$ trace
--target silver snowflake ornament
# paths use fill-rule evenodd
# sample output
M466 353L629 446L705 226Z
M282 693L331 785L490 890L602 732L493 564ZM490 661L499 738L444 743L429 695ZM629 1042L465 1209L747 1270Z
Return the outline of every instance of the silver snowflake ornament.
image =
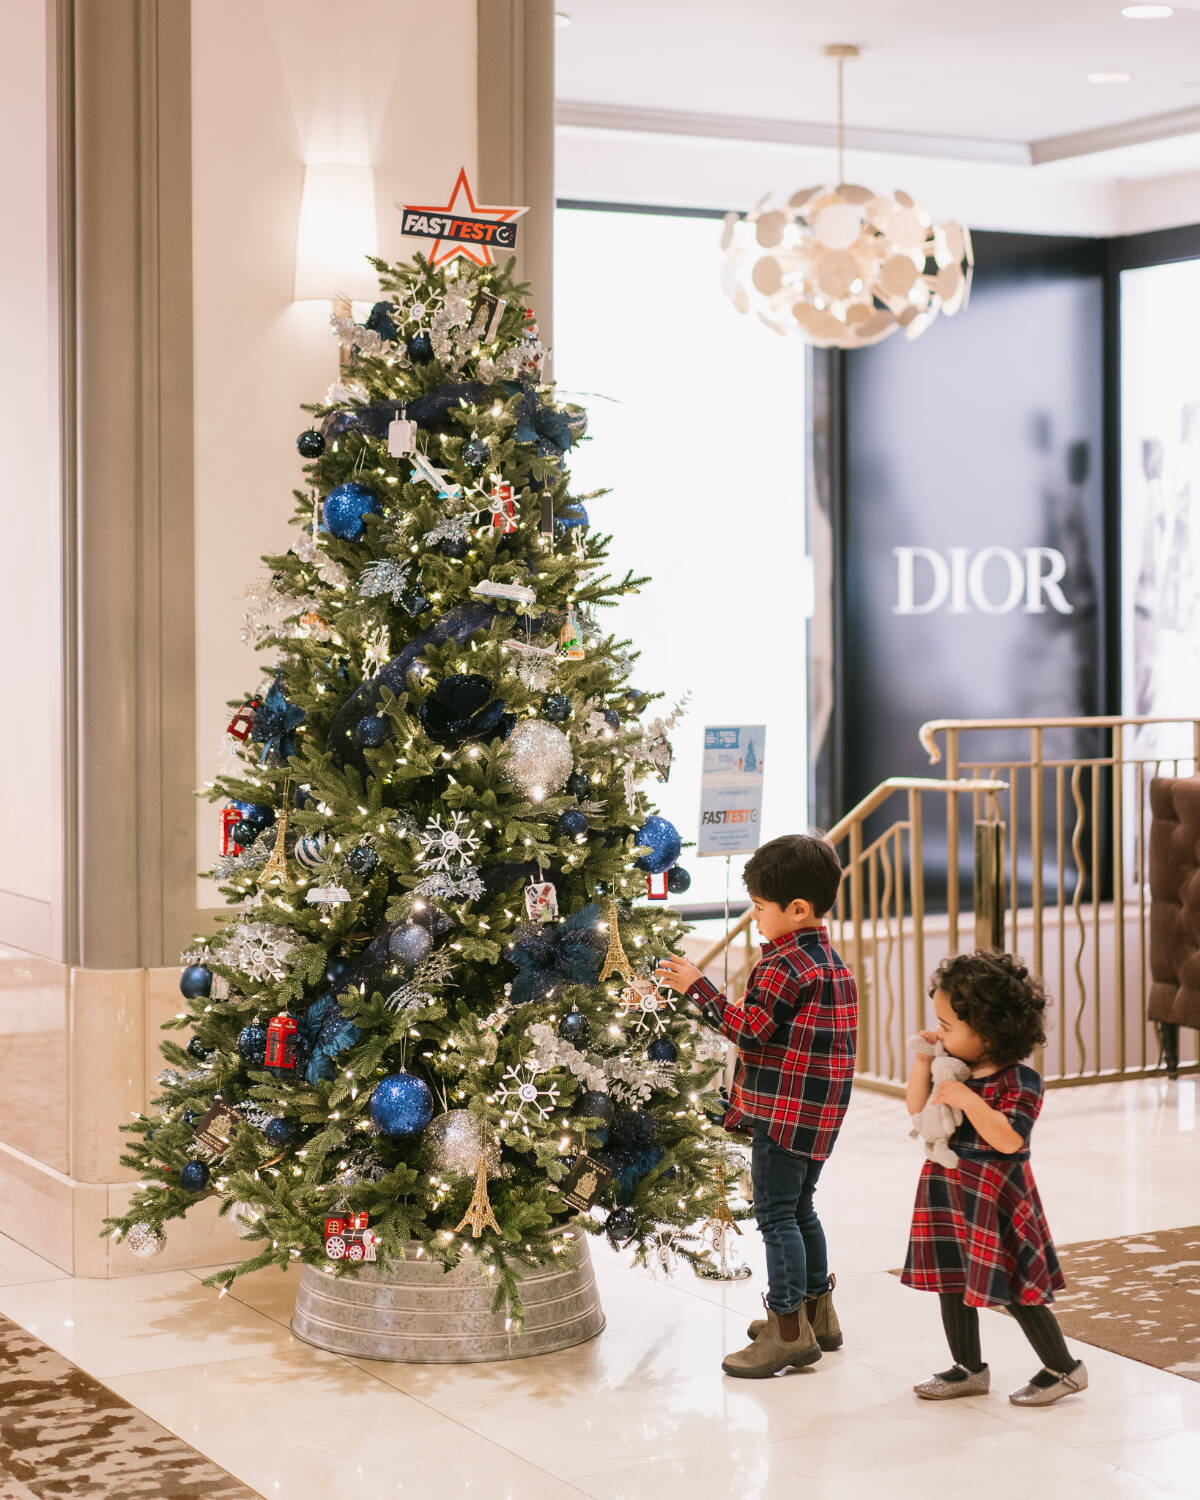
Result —
M539 1072L533 1067L508 1068L496 1090L495 1097L510 1113L511 1124L523 1120L526 1108L536 1113L542 1121L547 1120L558 1103L559 1093L557 1085L552 1082L547 1085L539 1084Z
M435 815L417 835L421 848L419 861L421 869L463 875L472 864L482 842L472 829L469 817L459 810L453 810L444 822L440 815Z

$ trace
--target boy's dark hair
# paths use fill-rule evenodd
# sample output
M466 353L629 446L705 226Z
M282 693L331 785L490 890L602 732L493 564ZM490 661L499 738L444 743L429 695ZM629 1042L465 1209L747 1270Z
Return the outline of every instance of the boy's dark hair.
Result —
M930 994L939 989L949 997L954 1013L982 1038L988 1060L1001 1068L1021 1061L1046 1041L1044 1016L1047 1000L1039 980L1016 958L1006 953L982 950L945 959L932 978Z
M837 853L829 842L819 835L796 834L778 837L761 846L746 864L743 875L745 887L751 896L786 907L795 899L804 899L811 903L815 916L824 916L833 906L841 883L842 869Z

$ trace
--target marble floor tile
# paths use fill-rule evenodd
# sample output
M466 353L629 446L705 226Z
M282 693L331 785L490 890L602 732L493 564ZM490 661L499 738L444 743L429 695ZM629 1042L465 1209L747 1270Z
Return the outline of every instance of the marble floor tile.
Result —
M148 1374L124 1375L107 1381L114 1390L270 1500L324 1500L341 1495L388 1497L475 1495L481 1500L565 1500L580 1493L573 1485L512 1454L503 1444L491 1443L341 1359L296 1343L283 1351Z
M0 1286L21 1285L36 1282L67 1279L69 1274L6 1236L0 1235Z
M1086 1451L1123 1469L1192 1497L1200 1496L1200 1429L1194 1427L1160 1436L1126 1439L1092 1445Z
M286 1347L291 1336L278 1325L230 1297L222 1298L184 1271L115 1279L68 1279L0 1288L0 1311L91 1374L105 1380L112 1375L221 1361Z

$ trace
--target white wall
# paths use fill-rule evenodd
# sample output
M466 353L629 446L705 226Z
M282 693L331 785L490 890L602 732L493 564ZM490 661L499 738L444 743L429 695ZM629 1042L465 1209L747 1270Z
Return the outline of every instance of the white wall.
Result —
M344 162L375 167L379 254L400 258L398 201L445 202L460 164L473 173L476 153L475 0L441 0L433 8L402 0L204 0L193 5L193 162L196 419L197 783L213 777L229 716L224 703L258 686L256 654L239 642L244 588L263 572L258 557L288 545L292 492L303 476L294 438L308 423L299 404L320 400L337 373L337 347L328 330L329 304L292 303L296 227L306 162ZM197 811L197 864L206 868L217 850L217 813L204 801ZM221 900L210 888L201 894L202 905Z
M0 702L5 703L0 753L0 940L46 956L61 957L62 852L59 810L62 791L59 483L57 418L56 299L51 292L50 104L47 73L47 7L43 0L0 0L0 35L4 37L5 83L0 98L4 206L0 253L0 585L9 644L0 655Z

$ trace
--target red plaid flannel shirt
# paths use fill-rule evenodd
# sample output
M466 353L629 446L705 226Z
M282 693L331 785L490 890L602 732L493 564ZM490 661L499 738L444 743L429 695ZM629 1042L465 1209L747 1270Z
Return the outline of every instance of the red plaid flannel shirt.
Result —
M799 931L763 945L761 957L750 977L742 1006L731 1005L705 977L697 980L687 992L709 1021L740 1049L725 1128L747 1128L758 1121L767 1121L772 1139L782 1147L821 1161L829 1157L848 1105L856 1057L857 989L851 973L831 946L824 926Z

